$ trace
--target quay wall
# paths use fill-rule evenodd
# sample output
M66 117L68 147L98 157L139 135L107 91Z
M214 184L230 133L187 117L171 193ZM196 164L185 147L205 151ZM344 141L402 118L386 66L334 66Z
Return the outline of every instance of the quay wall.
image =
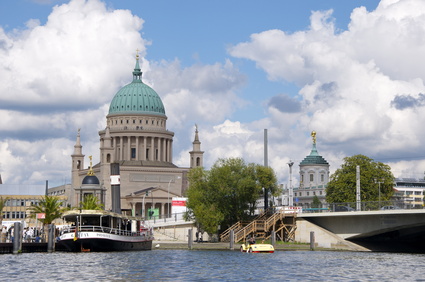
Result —
M310 243L310 232L314 232L315 242L315 247L325 248L330 249L347 250L356 251L369 251L369 250L359 245L353 243L344 239L329 231L305 220L301 218L297 218L296 224L297 226L295 233L295 241L299 243Z
M369 250L361 246L346 240L327 230L298 217L296 221L295 239L295 243L303 243L310 244L310 232L314 232L315 240L315 247L329 249L343 250L360 251L369 251ZM188 242L188 230L192 228L193 240L196 240L195 234L197 229L193 222L180 223L158 224L154 226L154 231L155 241L163 241ZM205 241L209 241L207 233L203 233L202 240Z

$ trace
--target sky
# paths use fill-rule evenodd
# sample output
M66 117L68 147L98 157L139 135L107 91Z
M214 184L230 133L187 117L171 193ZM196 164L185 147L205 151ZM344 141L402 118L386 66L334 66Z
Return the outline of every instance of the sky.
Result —
M143 81L158 93L165 105L168 129L174 132L173 163L188 168L196 123L204 156L204 165L207 170L220 158L241 157L248 163L264 164L264 129L268 131L268 165L274 169L281 184L289 184L289 161L294 161L293 185L298 185L299 163L312 151L311 131L317 131L317 151L329 162L331 173L340 167L345 157L361 154L389 165L396 177L423 178L425 169L425 110L425 0L322 0L289 1L284 0L256 1L212 1L78 0L66 1L44 0L0 0L0 173L4 184L41 184L48 180L50 186L70 183L71 159L78 129L81 128L81 141L86 158L92 154L94 164L99 161L99 131L105 128L109 104L118 90L132 80L136 51L139 50Z

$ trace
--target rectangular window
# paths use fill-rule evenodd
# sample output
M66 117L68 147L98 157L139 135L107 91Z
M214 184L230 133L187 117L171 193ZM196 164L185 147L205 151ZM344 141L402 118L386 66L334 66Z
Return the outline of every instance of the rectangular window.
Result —
M314 180L314 174L310 174L310 182L313 182Z
M131 158L134 159L136 158L136 148L131 148Z
M324 182L324 174L321 174L321 182Z
M309 196L309 192L307 192L307 196Z

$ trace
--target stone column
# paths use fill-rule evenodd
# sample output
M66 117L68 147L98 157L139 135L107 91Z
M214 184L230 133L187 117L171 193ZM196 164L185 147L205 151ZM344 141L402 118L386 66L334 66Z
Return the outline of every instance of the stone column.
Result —
M164 216L165 216L165 206L162 202L161 204L161 215Z
M144 142L142 156L142 160L146 160L146 155L147 143L147 139L145 135L143 138L143 140Z
M131 160L131 136L127 136L127 147L128 145L127 152L127 158L125 159L130 160Z
M111 161L113 160L116 160L117 158L117 139L116 137L112 137L113 154L114 155L110 157L112 158Z
M142 160L145 161L146 159L146 136L143 136L143 141L142 156Z
M170 138L169 145L169 162L172 163L172 152L173 154L172 149L172 142L173 142Z
M151 137L151 147L150 158L151 160L155 160L155 159L154 156L155 158L154 150L155 152L154 148L155 149L154 137Z
M140 137L138 136L134 138L136 138L136 160L138 161L140 159L139 156L139 150L140 152L139 145L139 139Z
M166 139L165 149L166 151L166 156L165 161L168 162L169 162L169 139Z
M161 161L161 138L158 138L157 142L158 146L158 161Z
M131 208L132 216L135 216L136 212L135 214L135 208L136 204L134 202L130 202Z
M162 143L163 152L162 157L162 161L166 161L165 162L167 161L167 156L166 141L167 141L166 138L163 138L162 141L163 145Z
M120 147L119 145L120 151L118 152L120 152L119 156L119 160L123 160L123 137L120 136L119 138L120 140Z

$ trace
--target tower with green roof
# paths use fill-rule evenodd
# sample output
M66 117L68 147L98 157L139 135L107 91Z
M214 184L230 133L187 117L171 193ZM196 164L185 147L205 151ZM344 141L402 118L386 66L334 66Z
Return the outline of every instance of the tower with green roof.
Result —
M327 184L329 180L329 169L330 165L318 152L316 146L316 132L312 131L311 135L313 140L312 148L310 154L303 159L299 165L300 169L300 186L296 192L297 195L295 196L298 201L298 205L308 208L313 200L314 196L317 196L323 204L325 201L325 189Z

